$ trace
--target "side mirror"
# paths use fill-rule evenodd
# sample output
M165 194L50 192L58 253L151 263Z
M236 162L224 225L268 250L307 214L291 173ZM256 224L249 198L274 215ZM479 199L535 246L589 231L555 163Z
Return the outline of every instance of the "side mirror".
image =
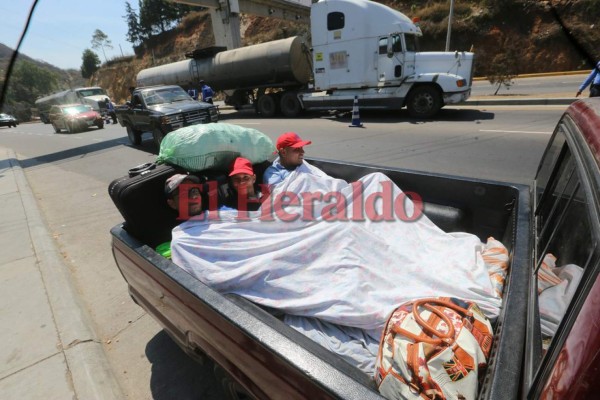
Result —
M389 35L387 39L387 56L388 58L392 58L394 53L393 50L393 39L392 35Z

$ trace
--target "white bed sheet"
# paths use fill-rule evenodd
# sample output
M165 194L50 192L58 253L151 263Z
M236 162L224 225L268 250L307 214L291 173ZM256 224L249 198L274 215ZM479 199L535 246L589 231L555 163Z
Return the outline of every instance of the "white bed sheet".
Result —
M370 330L382 330L389 313L400 304L419 298L434 296L452 296L476 302L490 318L498 316L501 300L495 293L481 255L482 244L476 236L464 233L445 233L424 216L414 222L391 222L325 221L321 216L311 221L300 219L290 222L260 220L260 209L246 221L237 221L238 212L220 211L220 220L190 220L173 229L172 258L176 264L219 292L239 294L258 304L278 309L290 315L314 317L336 324ZM272 198L285 191L297 193L335 192L342 193L348 201L348 213L352 212L352 186L341 180L331 178L306 163L305 168L299 168L273 190ZM361 179L364 189L363 198L382 190L382 182L392 182L384 175L376 172ZM328 204L315 201L316 215ZM393 199L402 192L393 184ZM285 207L289 214L302 208ZM407 214L411 214L412 203L408 200Z

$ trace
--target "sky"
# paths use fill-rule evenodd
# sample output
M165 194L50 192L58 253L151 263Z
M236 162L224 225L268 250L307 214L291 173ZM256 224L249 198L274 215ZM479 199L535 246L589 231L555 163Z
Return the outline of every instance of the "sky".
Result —
M113 48L105 48L106 56L109 60L117 56L134 54L131 43L126 42L127 26L123 16L125 12L125 0L39 0L34 13L27 33L20 49L20 53L63 69L81 69L83 51L87 48L92 49L104 63L105 59L101 49L93 50L91 46L91 40L95 30L99 29L105 33L111 41ZM0 43L15 49L26 22L29 11L33 3L33 0L0 0ZM129 0L130 4L137 10L137 0Z

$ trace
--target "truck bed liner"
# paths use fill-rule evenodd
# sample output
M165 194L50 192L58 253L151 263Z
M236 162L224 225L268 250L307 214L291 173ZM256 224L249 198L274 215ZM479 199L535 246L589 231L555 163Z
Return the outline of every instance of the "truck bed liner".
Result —
M332 398L359 399L380 398L371 379L358 369L286 325L274 316L241 297L220 295L131 235L122 225L112 228L114 256L135 301L150 313L188 353L204 353L221 366L252 395L258 398ZM526 298L529 279L530 243L529 188L525 186L474 180L441 175L314 159L308 161L333 176L352 181L369 173L381 172L387 175L403 190L415 192L423 197L425 213L445 231L465 231L478 235L482 241L492 235L505 244L511 255L511 267L505 288L504 303L495 328L495 342L486 377L480 392L480 399L513 399L518 397L522 353L525 334Z

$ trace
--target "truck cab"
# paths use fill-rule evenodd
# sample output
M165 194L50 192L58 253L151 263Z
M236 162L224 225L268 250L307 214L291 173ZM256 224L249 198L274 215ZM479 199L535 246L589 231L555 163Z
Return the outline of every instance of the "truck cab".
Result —
M387 108L399 108L406 106L413 117L426 118L433 116L443 105L465 101L470 96L474 55L468 52L418 52L418 39L422 34L420 28L405 15L379 3L343 0L323 0L311 5L311 26L315 89L333 94L332 100L348 97L359 96L361 107L380 108L388 102Z
M600 102L596 97L575 102L568 109L558 124L541 161L532 190L533 205L532 216L534 237L528 296L527 331L522 377L523 398L542 398L571 399L594 398L600 388L600 335L596 326L600 320L600 281L598 275L600 267ZM546 288L551 279L557 284Z

